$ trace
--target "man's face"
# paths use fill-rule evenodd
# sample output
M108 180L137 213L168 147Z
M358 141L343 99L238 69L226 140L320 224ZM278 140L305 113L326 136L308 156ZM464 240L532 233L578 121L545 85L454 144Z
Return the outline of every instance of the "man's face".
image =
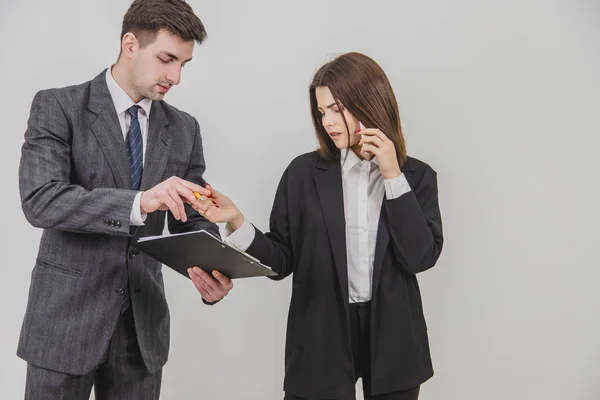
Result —
M162 29L157 33L154 41L142 47L137 39L132 49L129 80L136 95L142 98L147 98L156 101L160 101L173 85L177 85L180 81L182 67L191 60L194 47L194 41L185 41L178 36Z

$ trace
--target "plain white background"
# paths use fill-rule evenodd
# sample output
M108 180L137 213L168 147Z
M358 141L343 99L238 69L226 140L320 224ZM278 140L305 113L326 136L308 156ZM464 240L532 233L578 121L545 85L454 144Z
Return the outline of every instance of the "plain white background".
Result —
M316 68L346 50L364 52L378 61L390 77L399 102L409 153L437 169L446 242L438 266L420 276L436 376L422 387L422 400L600 399L600 296L596 289L600 276L600 225L597 148L600 144L600 4L593 0L420 1L193 1L189 1L205 24L209 36L184 71L181 85L170 92L165 100L197 117L203 129L208 181L236 201L248 218L264 230L280 175L293 157L316 148L309 112L307 87ZM117 59L120 25L129 1L0 1L0 112L3 128L1 151L2 219L0 302L2 318L0 336L0 399L17 399L23 396L26 364L14 355L41 231L28 225L20 209L17 170L30 103L37 90L88 81ZM191 284L165 268L165 282L172 315L171 357L164 371L163 399L282 399L284 326L290 295L290 279L278 283L263 279L238 280L229 296L215 307L205 307Z

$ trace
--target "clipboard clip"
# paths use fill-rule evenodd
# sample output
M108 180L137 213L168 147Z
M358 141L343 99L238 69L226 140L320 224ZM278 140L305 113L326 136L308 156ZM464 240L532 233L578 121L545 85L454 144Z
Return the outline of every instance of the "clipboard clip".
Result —
M235 244L225 238L223 241L223 243L227 245L237 251L241 253L251 260L252 260L255 262L260 264L260 260L250 255L236 246Z

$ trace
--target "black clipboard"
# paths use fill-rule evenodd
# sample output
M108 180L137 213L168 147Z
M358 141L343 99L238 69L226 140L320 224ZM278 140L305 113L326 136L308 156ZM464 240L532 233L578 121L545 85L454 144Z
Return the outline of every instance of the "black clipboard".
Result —
M196 266L209 273L216 270L232 279L244 278L260 276L274 276L278 274L257 259L238 249L226 241L221 240L204 230L177 234L139 238L133 242L132 246L188 278L187 269Z

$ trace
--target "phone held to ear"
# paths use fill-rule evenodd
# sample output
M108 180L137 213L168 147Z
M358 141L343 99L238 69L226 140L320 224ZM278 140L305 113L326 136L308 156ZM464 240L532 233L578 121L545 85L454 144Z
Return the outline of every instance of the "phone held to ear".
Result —
M365 129L364 125L359 120L359 126L361 131ZM361 148L361 153L365 154L366 155L370 155L371 153L372 152L366 151L362 151L362 146ZM361 140L362 140L364 136L361 132Z

